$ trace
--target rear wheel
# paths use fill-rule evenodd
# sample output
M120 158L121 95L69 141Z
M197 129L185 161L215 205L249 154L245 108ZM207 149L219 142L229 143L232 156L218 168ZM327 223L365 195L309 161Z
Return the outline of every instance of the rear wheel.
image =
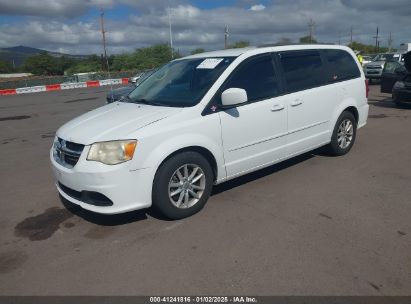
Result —
M213 180L213 171L207 159L197 152L185 152L173 156L164 162L157 171L154 181L153 188L153 206L161 213L165 216L171 219L181 219L193 215L202 209L210 196Z
M334 128L330 144L328 146L329 153L335 156L339 156L344 155L350 151L355 141L357 128L357 122L354 116L351 112L345 111L340 115Z

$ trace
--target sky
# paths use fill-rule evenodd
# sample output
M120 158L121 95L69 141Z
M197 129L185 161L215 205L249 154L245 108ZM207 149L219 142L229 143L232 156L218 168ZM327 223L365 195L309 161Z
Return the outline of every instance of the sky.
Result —
M296 43L300 37L308 35L308 24L311 18L314 22L314 36L319 42L348 44L350 40L350 29L353 28L353 39L362 43L375 44L376 27L380 29L380 45L387 45L391 33L393 47L398 47L400 43L411 42L411 0L236 0L69 0L0 0L0 47L9 47L21 45L72 54L102 54L102 39L100 29L100 10L104 9L107 46L108 55L130 52L137 48L145 47L158 43L169 43L169 15L171 20L174 48L186 55L198 47L207 50L223 49L224 45L224 36L225 26L229 25L229 43L244 40L254 45L274 43L288 39Z

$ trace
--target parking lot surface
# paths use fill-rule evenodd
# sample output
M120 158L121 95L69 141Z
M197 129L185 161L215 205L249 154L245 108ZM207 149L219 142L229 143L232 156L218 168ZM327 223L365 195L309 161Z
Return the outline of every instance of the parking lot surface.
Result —
M379 94L379 86L371 86L370 114L367 126L359 130L356 143L350 153L343 157L331 157L316 151L218 186L203 211L193 217L179 221L166 221L150 211L142 211L114 216L102 216L83 211L69 211L62 204L55 188L49 160L49 152L55 132L63 123L104 103L106 88L83 89L0 97L0 295L265 295L411 295L411 109L397 109L387 94Z

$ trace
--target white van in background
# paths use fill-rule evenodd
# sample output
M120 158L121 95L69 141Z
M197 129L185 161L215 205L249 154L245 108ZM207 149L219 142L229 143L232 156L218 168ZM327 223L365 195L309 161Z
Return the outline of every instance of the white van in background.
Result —
M363 71L351 49L341 46L319 45L295 45L227 50L199 54L172 61L155 72L125 98L87 113L67 123L58 130L50 155L60 194L69 201L91 211L107 214L115 214L153 206L169 218L176 219L187 217L201 210L210 196L212 186L265 167L325 145L333 155L343 155L350 151L356 139L357 129L366 124L368 114L367 87Z

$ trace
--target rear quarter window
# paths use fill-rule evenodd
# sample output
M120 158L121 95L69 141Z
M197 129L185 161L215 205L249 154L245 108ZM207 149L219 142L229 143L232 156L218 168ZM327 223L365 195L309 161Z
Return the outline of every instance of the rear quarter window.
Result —
M330 83L342 81L357 78L361 76L361 72L359 71L358 66L353 57L347 52L343 50L339 50L322 50L328 66L328 82Z

